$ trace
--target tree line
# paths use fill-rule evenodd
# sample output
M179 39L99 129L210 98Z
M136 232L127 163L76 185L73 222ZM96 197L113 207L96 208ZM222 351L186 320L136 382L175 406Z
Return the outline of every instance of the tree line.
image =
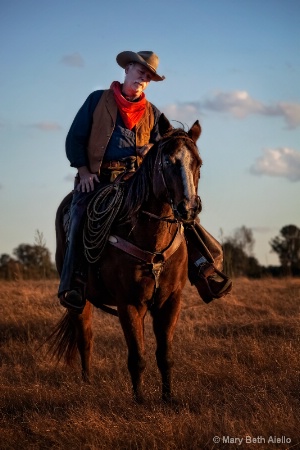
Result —
M56 268L51 260L51 256L50 252L46 246L46 242L42 233L37 229L35 236L35 241L34 245L26 244L21 244L13 250L13 256L4 253L0 255L0 278L5 280L26 279L48 279L58 277Z
M223 239L224 263L224 270L230 277L246 276L250 278L260 278L266 276L272 276L276 277L283 276L300 276L300 229L294 225L287 225L280 230L279 235L271 239L269 243L272 251L277 254L280 262L279 266L261 266L253 254L254 240L252 230L244 226L240 228L230 237Z
M261 266L253 254L253 248L255 243L252 230L244 226L237 229L232 236L226 237L221 237L224 254L224 272L233 278L241 276L245 276L251 278L260 278L266 276L300 276L300 229L294 225L287 225L280 230L279 235L271 239L270 244L271 250L279 256L280 266ZM13 250L13 257L5 253L0 255L0 279L10 280L19 279L45 279L54 278L58 276L55 266L51 260L50 252L47 248L43 234L38 229L36 232L34 245L26 244L21 244Z

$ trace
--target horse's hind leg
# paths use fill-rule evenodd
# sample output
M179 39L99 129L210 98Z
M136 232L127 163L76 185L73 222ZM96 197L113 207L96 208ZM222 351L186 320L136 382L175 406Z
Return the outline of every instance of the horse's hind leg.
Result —
M136 308L134 305L125 305L118 308L119 317L128 348L128 369L130 373L132 382L134 398L137 402L141 403L144 399L142 390L143 372L146 366L145 358L144 339L144 318L147 311L147 307Z
M157 342L156 357L158 367L162 377L162 400L169 403L172 399L172 368L174 363L173 358L172 343L176 324L179 316L180 308L180 293L170 297L160 308L155 308L152 310L153 322L153 327Z
M87 301L86 305L83 311L83 313L77 316L77 326L78 330L77 337L77 346L80 356L81 360L82 372L82 377L85 382L90 382L90 368L91 356L93 344L92 319L92 309L93 307L91 303Z

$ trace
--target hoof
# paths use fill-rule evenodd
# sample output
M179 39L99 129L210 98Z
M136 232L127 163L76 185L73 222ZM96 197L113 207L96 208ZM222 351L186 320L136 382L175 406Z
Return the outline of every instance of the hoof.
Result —
M84 371L82 374L82 380L85 384L90 385L92 384L90 378L89 374L88 376Z

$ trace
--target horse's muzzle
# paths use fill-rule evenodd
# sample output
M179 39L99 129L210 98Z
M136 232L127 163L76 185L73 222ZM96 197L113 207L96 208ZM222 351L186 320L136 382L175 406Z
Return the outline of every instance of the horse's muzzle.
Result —
M181 222L186 223L193 222L201 211L202 209L202 205L201 200L199 196L193 196L190 200L186 199L182 200L177 206L175 213L177 217Z

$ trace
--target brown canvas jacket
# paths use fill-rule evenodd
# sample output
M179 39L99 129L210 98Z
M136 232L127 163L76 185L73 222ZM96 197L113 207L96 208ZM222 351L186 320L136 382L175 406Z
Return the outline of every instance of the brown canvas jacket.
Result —
M112 90L109 89L104 91L97 105L93 114L93 122L87 149L88 151L88 157L91 173L100 173L101 166L106 149L115 127L118 109L114 97ZM146 110L144 116L136 127L136 146L143 146L149 143L151 131L154 125L154 114L151 104L147 100L146 105Z

